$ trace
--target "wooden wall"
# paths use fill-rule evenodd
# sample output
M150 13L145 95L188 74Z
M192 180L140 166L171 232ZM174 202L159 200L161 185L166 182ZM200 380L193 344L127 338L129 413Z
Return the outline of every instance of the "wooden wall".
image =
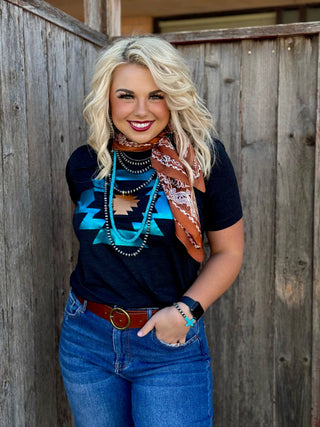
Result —
M232 158L239 180L243 201L246 229L246 251L243 269L237 282L206 314L208 336L212 352L215 390L216 427L297 426L320 426L320 268L319 245L320 241L319 56L319 24L277 27L266 31L261 29L220 31L165 36L185 53L200 92L205 98L215 118L216 127ZM107 38L64 15L41 1L3 0L0 4L0 156L0 273L0 426L29 427L73 426L61 382L57 360L57 346L64 305L69 287L69 276L75 261L77 247L71 227L71 205L64 177L65 164L71 152L86 140L86 130L81 110L97 50L108 42Z
M28 427L71 426L71 417L64 396L57 361L58 338L64 305L69 288L69 277L76 254L76 247L71 226L71 205L64 177L65 161L75 148L86 141L86 131L82 113L82 102L88 86L97 49L107 41L106 37L93 31L53 9L33 2L27 2L20 7L14 2L2 1L0 7L0 47L1 53L0 118L1 122L0 211L0 274L1 333L0 368L0 427Z
M187 58L197 85L213 114L219 135L230 153L240 183L244 212L246 246L243 268L236 283L206 314L208 334L212 353L215 390L216 426L223 427L235 426L248 427L264 426L295 427L320 426L320 308L320 247L319 224L320 219L319 106L319 34L314 32L315 26L294 26L277 27L244 30L172 34L165 38L175 43Z

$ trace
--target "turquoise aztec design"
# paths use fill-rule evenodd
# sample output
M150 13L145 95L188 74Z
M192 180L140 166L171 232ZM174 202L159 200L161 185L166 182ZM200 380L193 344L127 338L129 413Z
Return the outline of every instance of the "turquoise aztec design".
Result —
M110 244L107 235L105 227L104 229L105 219L103 218L95 218L95 216L101 210L90 206L96 201L95 193L104 193L104 180L92 180L93 188L83 191L74 213L77 214L86 214L80 225L80 230L99 230L92 244ZM172 220L173 216L166 197L163 190L161 189L158 194L158 199L155 205L155 211L152 216L150 235L155 236L163 236L163 234L159 228L155 220L156 219ZM124 237L130 239L140 227L140 222L131 222L133 230L119 230ZM130 246L137 247L141 246L143 239L139 238L134 242L130 244ZM122 244L114 234L112 228L111 230L112 236L116 245L120 246ZM141 174L141 179L146 179L145 174ZM147 188L151 191L152 183L150 183ZM122 180L120 175L119 179L117 180ZM136 181L138 178L134 177ZM150 192L146 194L149 196Z

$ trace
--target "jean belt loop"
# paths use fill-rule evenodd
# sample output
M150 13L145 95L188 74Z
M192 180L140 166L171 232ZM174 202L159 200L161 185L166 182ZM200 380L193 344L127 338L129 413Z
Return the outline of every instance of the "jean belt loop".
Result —
M81 312L84 313L86 311L87 305L87 300L84 300L82 306Z

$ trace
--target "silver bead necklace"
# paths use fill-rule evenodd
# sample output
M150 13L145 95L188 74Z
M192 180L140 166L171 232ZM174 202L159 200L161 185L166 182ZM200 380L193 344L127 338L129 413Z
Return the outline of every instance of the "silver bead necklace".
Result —
M150 233L153 209L157 198L160 185L159 179L157 177L153 187L152 196L149 196L148 209L143 216L144 216L144 220L141 225L140 229L132 239L121 238L125 243L134 242L139 237L145 227L146 229L141 245L135 250L131 252L127 252L121 249L116 245L111 233L111 223L115 224L113 215L112 202L108 198L108 181L110 181L110 189L109 198L113 196L113 191L117 189L115 185L116 179L116 161L117 157L115 152L114 154L114 164L112 174L105 178L104 199L104 204L105 226L108 239L113 250L119 254L128 257L134 257L138 255L146 245ZM157 173L154 172L147 181L151 182ZM115 228L114 232L121 237L119 230ZM146 186L147 184L142 185Z
M129 155L122 151L119 151L118 153L118 157L121 157L121 159L129 164L134 165L145 165L150 164L151 160L151 157L149 156L143 159L134 159L129 156Z
M137 174L141 174L150 170L151 168L151 160L150 158L142 161L132 161L128 162L123 156L123 152L119 152L120 155L117 156L119 162L123 169L127 171L128 173ZM131 169L126 163L125 164L126 160L129 165L134 166L145 166L144 168L140 169Z
M123 195L130 195L135 193L147 186L155 177L156 175L156 171L154 171L146 181L145 181L137 187L132 189L127 190L123 190L119 188L117 184L115 182L114 190Z

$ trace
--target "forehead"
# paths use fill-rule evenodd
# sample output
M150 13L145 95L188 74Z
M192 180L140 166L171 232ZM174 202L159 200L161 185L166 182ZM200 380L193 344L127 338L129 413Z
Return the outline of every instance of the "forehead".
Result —
M115 89L120 88L134 90L134 88L143 88L150 89L154 90L158 88L155 82L149 69L146 67L136 64L122 64L117 67L113 72L111 88Z

